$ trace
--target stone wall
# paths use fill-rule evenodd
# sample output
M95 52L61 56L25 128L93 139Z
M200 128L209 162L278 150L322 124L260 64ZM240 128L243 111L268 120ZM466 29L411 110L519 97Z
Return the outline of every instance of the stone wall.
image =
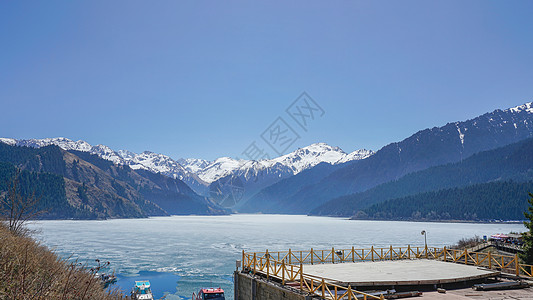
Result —
M305 300L310 298L285 288L277 284L270 282L258 277L255 278L248 274L238 272L234 272L234 282L235 300L284 300L282 299L291 300Z

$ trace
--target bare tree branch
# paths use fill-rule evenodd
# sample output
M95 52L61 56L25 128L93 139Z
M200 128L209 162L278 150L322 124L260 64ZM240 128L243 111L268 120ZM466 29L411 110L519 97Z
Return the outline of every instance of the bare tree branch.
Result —
M35 190L29 195L24 195L21 189L20 182L20 170L17 170L9 182L6 195L0 198L0 217L2 222L6 223L10 231L18 235L24 235L26 232L24 225L28 220L34 219L44 212L37 209L41 198L35 196Z

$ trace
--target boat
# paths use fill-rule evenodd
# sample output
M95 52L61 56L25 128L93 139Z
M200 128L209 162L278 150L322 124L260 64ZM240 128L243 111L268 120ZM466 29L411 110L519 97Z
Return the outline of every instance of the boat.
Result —
M151 291L150 284L151 283L147 280L143 280L145 281L136 281L131 294L131 298L134 300L154 300L153 295Z
M104 288L106 288L111 284L115 283L117 281L117 277L113 274L109 274L103 273L101 274L97 273L96 276L101 282Z
M224 292L223 289L219 288L203 288L196 294L193 293L192 299L195 300L225 300Z

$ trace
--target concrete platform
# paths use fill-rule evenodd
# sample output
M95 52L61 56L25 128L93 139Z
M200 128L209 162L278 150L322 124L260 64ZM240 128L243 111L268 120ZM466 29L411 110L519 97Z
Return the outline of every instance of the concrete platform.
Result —
M428 285L470 281L498 275L500 272L472 266L433 260L419 259L421 260L407 260L385 261L330 264L304 265L304 273L324 278L332 282L335 282L341 285L350 285L354 287L361 286L388 286L393 285L397 286L410 285Z

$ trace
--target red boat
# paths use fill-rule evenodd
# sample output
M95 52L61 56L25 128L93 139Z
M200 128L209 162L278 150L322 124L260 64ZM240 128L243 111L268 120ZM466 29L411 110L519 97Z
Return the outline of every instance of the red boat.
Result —
M200 290L197 295L193 293L192 299L195 300L225 300L224 292L223 289L219 288L203 288L205 289L200 289Z

